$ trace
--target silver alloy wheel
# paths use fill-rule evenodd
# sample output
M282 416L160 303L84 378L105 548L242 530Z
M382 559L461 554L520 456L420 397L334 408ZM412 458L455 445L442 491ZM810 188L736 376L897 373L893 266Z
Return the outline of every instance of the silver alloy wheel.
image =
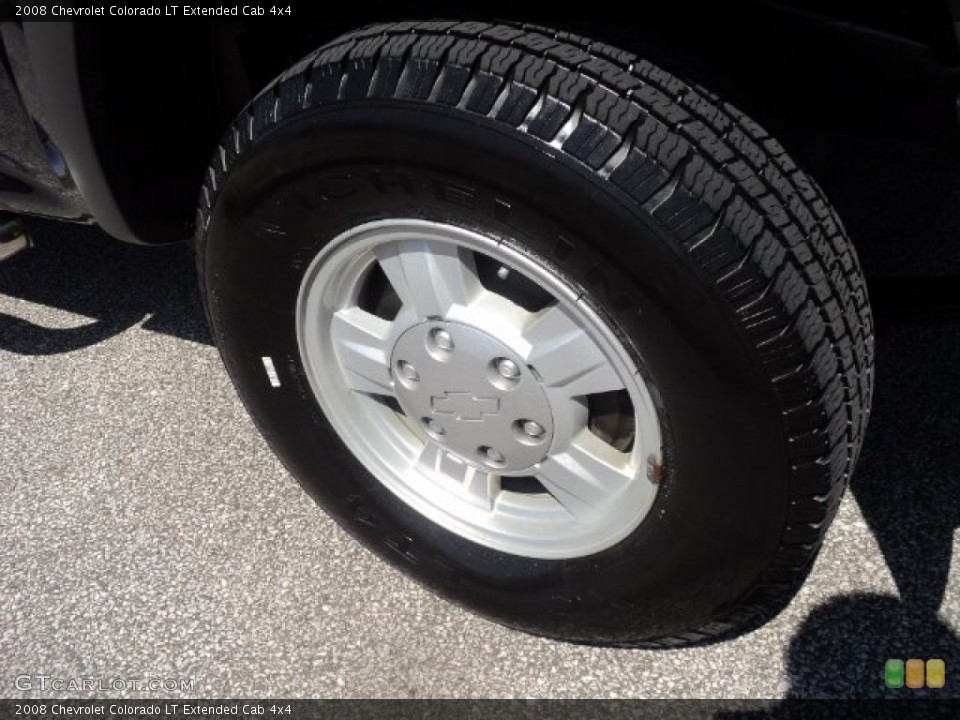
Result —
M630 535L650 510L656 493L661 450L661 432L657 413L645 383L616 335L581 298L581 294L525 255L490 237L452 225L409 219L392 219L363 224L344 232L324 247L308 268L300 288L296 318L299 349L313 391L329 421L352 452L378 480L413 509L457 535L490 548L525 557L549 559L580 557L604 550ZM626 391L634 430L629 445L621 451L590 429L590 396ZM498 262L498 278L517 272L550 294L553 299L533 312L484 286L477 271L478 255ZM361 291L378 264L401 304L392 319L362 308Z

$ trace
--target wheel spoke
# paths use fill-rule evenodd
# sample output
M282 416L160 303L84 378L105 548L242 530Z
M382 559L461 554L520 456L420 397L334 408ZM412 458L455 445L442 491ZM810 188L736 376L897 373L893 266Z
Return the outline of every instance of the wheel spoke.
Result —
M542 462L536 476L552 496L576 518L583 519L600 508L621 492L631 479L631 473L626 464L626 457L588 431L583 430L565 451L550 456Z
M590 337L559 304L554 304L535 314L523 331L524 340L530 343L531 349L525 360L536 369L546 387L560 389L569 397L573 397L620 389L624 386L613 366Z
M501 489L500 476L480 469L469 467L465 474L463 482L463 488L470 500L475 504L484 509L491 510L495 500Z
M413 308L420 318L446 316L453 305L466 305L483 289L478 277L472 252L456 245L426 240L407 240L379 247L376 253L380 265L403 304Z
M426 442L414 462L425 474L436 477L441 477L450 481L449 489L456 491L473 504L490 511L501 488L500 476L474 467L444 450L433 442Z
M429 475L435 475L444 473L441 467L444 462L446 454L444 450L434 443L430 442L426 442L417 457L414 464L418 466L420 470Z
M384 395L394 395L389 365L389 352L388 339L392 330L392 323L355 306L343 309L334 314L331 325L331 334L340 364L347 378L348 386L356 391Z

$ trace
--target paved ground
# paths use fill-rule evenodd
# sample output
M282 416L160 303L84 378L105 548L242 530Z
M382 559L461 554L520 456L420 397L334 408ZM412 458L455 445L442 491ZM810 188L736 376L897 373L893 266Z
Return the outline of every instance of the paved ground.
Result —
M93 230L36 224L37 249L0 267L0 697L50 696L50 692L16 690L17 675L112 678L197 678L188 696L421 697L811 697L883 694L882 666L888 657L941 657L947 661L947 687L938 694L960 696L960 562L950 563L960 549L960 419L960 319L881 318L877 407L859 471L807 586L779 618L749 635L720 645L675 651L630 651L585 648L536 639L495 626L431 596L355 544L314 506L268 451L248 420L209 342L192 281L190 259L182 248L151 250L113 244Z

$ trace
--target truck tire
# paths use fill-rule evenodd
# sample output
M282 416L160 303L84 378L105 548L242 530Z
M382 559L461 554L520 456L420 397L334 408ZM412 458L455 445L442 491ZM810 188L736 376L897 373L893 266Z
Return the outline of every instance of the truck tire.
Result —
M405 22L373 26L341 37L304 58L265 88L236 119L214 154L201 193L197 224L199 275L213 335L240 396L277 455L324 509L366 546L432 590L502 624L565 641L631 646L677 645L735 633L766 619L788 600L807 574L853 470L869 415L873 360L872 322L864 279L842 224L817 186L762 127L712 94L614 46L546 28L476 22Z

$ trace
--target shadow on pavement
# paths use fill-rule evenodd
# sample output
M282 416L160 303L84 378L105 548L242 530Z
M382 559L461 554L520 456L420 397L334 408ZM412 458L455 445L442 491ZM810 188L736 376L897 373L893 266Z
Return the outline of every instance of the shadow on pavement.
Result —
M874 594L851 594L834 598L812 611L790 643L788 669L790 685L788 698L927 698L958 697L956 677L960 664L960 639L932 612L922 611L907 599L902 601L894 597ZM944 659L947 668L946 685L940 689L885 688L884 663L890 658Z
M720 712L714 715L715 720L795 720L853 718L891 719L956 717L956 705L941 702L946 698L957 698L956 670L960 667L960 640L935 614L924 612L894 597L874 594L852 594L834 598L814 610L790 643L788 669L790 686L785 699L761 709L747 708ZM885 688L884 667L887 658L943 659L946 667L946 685L940 689ZM811 700L831 700L847 699L851 702L808 703ZM877 704L865 704L865 700L884 700Z
M890 568L905 606L931 614L940 607L947 583L954 530L960 525L960 361L960 318L950 320L881 325L877 343L877 375L873 414L864 449L851 488Z
M211 343L196 286L192 252L184 243L156 248L127 245L109 238L96 228L48 221L28 220L28 227L36 244L34 248L0 264L0 294L89 318L93 321L78 327L50 328L0 311L0 349L24 355L49 355L73 351L99 343L143 321L143 328L196 342Z

